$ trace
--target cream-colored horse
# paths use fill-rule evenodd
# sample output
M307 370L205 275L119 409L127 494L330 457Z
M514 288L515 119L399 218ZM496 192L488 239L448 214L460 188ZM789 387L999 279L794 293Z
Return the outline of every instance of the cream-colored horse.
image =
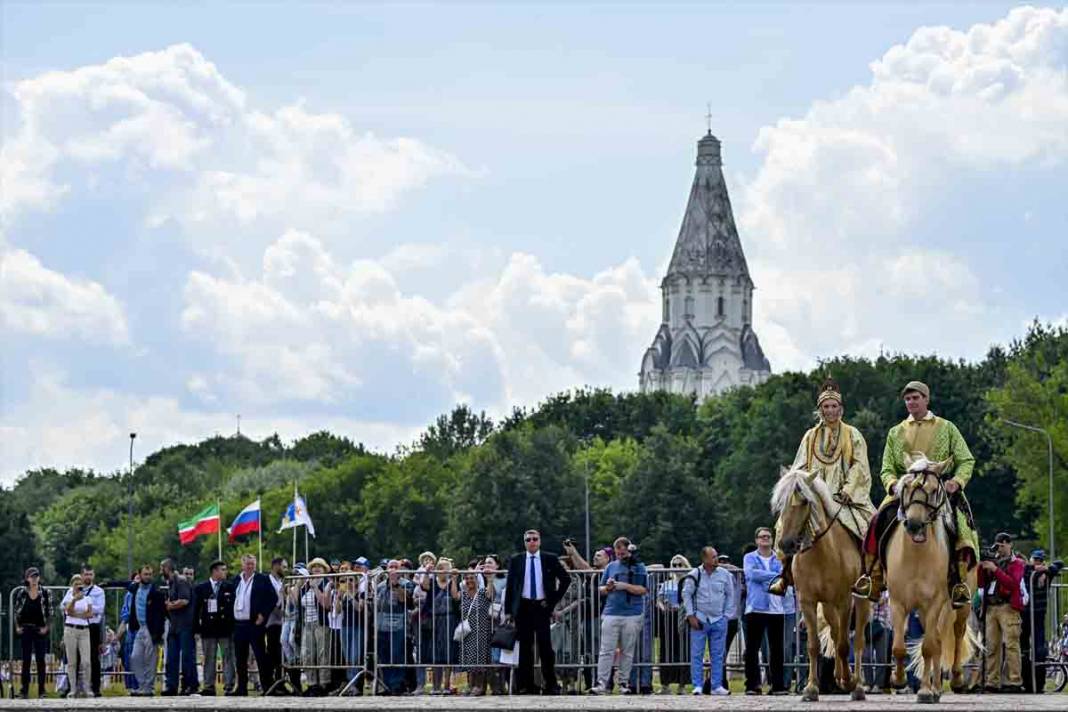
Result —
M772 494L771 507L779 519L779 546L785 554L794 554L792 568L794 585L808 633L809 674L802 698L805 702L819 700L818 663L820 657L819 610L821 606L834 644L836 682L841 689L850 692L853 700L863 700L862 663L870 605L867 600L854 600L850 587L862 571L862 556L859 544L839 518L846 506L836 501L824 480L802 469L784 470ZM854 645L854 669L851 673L848 661L850 649L850 614L854 609L856 613Z
M962 667L972 656L973 648L968 632L968 607L953 611L950 603L947 579L951 554L949 532L954 517L941 475L948 468L950 461L935 463L919 456L905 459L909 471L898 483L901 525L892 533L886 548L885 573L893 621L893 653L896 663L892 680L893 686L900 689L906 686L905 667L906 650L905 635L909 613L917 609L925 634L921 644L920 688L916 701L923 703L937 702L941 697L943 668L952 669L951 688L957 693L965 688ZM973 569L966 583L975 591L976 575Z

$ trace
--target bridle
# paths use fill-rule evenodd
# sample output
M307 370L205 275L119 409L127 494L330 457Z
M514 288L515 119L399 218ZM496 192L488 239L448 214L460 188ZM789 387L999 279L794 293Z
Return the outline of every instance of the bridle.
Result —
M944 481L940 475L928 469L919 472L909 473L914 478L901 490L899 509L899 519L905 519L905 513L911 506L918 505L924 507L926 511L926 517L923 523L924 528L933 525L937 520L940 513L948 502L949 496L945 488ZM928 493L923 487L929 477L935 477L937 484L937 489L932 493ZM906 503L906 495L908 495L908 499Z
M841 512L846 504L839 502L838 507L833 516L827 517L827 522L825 527L818 532L813 524L813 503L806 498L802 497L810 511L802 531L801 544L797 552L799 554L812 548L827 534L838 520ZM794 496L801 496L799 492L795 491Z

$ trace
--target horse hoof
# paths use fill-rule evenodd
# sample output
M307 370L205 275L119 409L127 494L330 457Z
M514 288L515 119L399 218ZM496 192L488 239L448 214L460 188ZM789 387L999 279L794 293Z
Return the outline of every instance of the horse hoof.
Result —
M940 690L937 692L933 693L934 701L935 703L939 703L941 699L942 694Z
M819 696L818 689L808 689L806 688L803 693L801 698L803 702L819 702Z
M936 699L933 693L925 691L921 691L917 693L916 702L923 704L931 704L936 702Z
M847 680L843 680L837 681L838 686L842 691L846 693L850 693L857 688L857 682L851 678Z
M865 692L861 686L856 686L853 690L851 694L851 699L854 701L864 701L866 698Z

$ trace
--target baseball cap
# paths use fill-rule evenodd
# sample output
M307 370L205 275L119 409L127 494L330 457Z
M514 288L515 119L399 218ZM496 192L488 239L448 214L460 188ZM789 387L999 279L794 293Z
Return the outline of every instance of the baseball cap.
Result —
M1034 549L1030 554L1030 558L1042 560L1046 560L1046 555L1044 549L1038 548L1040 549Z
M361 556L354 559L352 563L359 566L368 567L370 563L366 557Z

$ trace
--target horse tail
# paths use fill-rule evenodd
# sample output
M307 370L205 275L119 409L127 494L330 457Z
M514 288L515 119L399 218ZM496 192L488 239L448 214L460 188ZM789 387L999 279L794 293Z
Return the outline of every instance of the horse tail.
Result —
M941 644L941 665L943 670L949 670L953 668L956 643L957 644L955 628L956 612L954 611L944 617L939 633ZM907 669L918 677L923 678L925 665L922 649L924 637L922 636L907 646L907 654L909 658ZM976 651L983 649L977 633L970 625L965 625L965 634L961 642L961 664L967 663L973 656Z
M820 644L821 656L828 658L835 658L837 654L837 646L833 638L830 626L826 619L823 608L823 604L817 604L817 613L818 637Z

